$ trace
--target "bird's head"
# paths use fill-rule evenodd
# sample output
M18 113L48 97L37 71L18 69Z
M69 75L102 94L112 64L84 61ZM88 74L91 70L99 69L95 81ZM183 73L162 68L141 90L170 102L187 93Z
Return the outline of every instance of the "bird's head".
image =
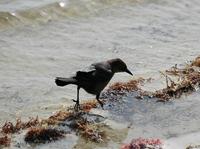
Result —
M126 63L125 65L125 61L124 63L120 58L115 58L117 59L112 59L108 61L111 66L112 72L116 73L119 72L126 72L131 75L133 75L129 69L128 70Z

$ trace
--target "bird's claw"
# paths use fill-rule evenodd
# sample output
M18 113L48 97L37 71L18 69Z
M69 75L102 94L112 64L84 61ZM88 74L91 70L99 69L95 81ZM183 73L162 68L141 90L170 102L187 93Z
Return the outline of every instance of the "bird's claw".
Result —
M78 103L76 103L74 107L75 112L78 112L80 109L80 104Z
M104 106L102 102L100 105L103 110L104 110Z
M99 100L97 100L99 103L102 109L104 110L103 106L104 106L103 102Z
M77 100L73 99L72 100L72 101L77 103Z

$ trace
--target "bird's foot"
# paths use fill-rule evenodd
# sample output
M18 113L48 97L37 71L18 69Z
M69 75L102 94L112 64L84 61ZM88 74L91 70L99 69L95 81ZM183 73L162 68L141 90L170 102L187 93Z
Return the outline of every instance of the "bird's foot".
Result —
M102 110L104 110L104 106L102 102L101 106Z
M80 112L78 111L82 108L80 108L80 104L76 102L75 106L74 107L74 111L76 112Z
M76 103L74 107L74 111L77 112L81 109L80 105L78 101L74 99L71 100Z
M73 99L72 100L72 101L77 103L77 100Z
M103 108L104 105L102 101L98 100L97 100L99 103L102 109L104 110L104 106Z

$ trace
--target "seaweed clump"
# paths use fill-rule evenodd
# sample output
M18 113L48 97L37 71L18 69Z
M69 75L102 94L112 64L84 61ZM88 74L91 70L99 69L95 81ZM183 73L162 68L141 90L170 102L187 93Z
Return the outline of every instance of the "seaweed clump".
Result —
M58 112L51 116L47 119L42 120L41 123L44 124L50 125L54 125L58 124L58 123L63 121L67 119L69 116L73 115L73 112L67 111L58 111Z
M94 142L98 142L102 141L102 138L104 138L105 134L104 132L99 130L98 128L98 124L91 123L91 122L87 120L87 115L89 115L88 112L93 108L97 107L97 103L98 104L96 100L92 100L81 104L82 112L77 112L79 113L73 112L71 107L66 111L59 111L53 115L46 119L42 120L41 121L41 125L54 126L58 126L62 125L63 126L67 126L73 131L74 131L81 136L86 139ZM26 142L38 142L37 140L42 140L38 143L43 142L44 142L45 139L49 142L57 139L48 139L53 134L50 132L54 130L49 131L45 131L45 129L41 129L42 131L39 129L34 128L34 129L31 128L27 133L25 139ZM62 131L64 132L57 132L58 136L58 139L62 137L59 137L59 134L63 134L66 132ZM26 139L29 138L31 139Z
M39 125L40 122L39 121L38 117L34 118L30 118L29 121L25 122L22 122L21 119L17 119L16 124L14 124L11 122L7 122L2 126L1 131L2 133L7 134L19 132L21 129L25 129L33 126Z
M49 128L44 128L40 126L55 126L61 124L70 118L73 118L73 120L77 127L70 127L73 131L77 131L80 135L92 141L98 142L102 136L103 133L97 131L97 130L94 123L94 127L92 128L90 123L81 117L82 118L77 118L77 113L75 113L71 110L74 108L69 107L67 111L59 111L53 115L46 119L41 120L40 121L38 117L34 118L30 118L27 122L20 121L22 120L17 118L16 123L9 122L5 122L5 123L1 128L0 133L4 136L0 138L0 145L2 145L6 146L10 144L11 140L6 134L13 134L18 132L22 130L30 128L26 134L25 139L26 143L39 143L50 142L54 140L57 140L64 137L66 132L62 131L58 131L57 129ZM91 100L81 104L82 110L84 113L88 113L92 108L96 108L98 104L96 100Z
M102 131L99 129L100 125L95 123L88 120L86 116L90 114L84 112L80 112L72 116L67 119L68 125L71 129L75 130L78 134L87 140L94 142L102 142L106 138L106 134L105 131Z
M44 124L52 125L59 124L59 123L64 121L70 117L76 117L76 114L78 114L73 112L73 107L69 107L67 111L58 111L58 112L51 116L47 119L42 120L41 123ZM90 100L92 101L88 101L82 104L81 103L81 107L82 111L87 112L89 112L92 108L96 108L98 103L97 102L96 100Z
M200 145L190 145L185 148L187 149L196 149L200 148Z
M123 145L121 148L122 149L162 149L162 144L163 144L160 139L147 139L140 138L136 139L133 139L131 142L131 143Z
M97 107L98 103L97 100L90 100L92 101L88 101L82 104L81 105L82 110L86 112L88 112L92 109ZM102 101L103 103L105 102L103 101Z
M11 141L11 137L10 139L7 135L0 137L0 148L4 146L5 147L11 146L10 145Z
M166 77L166 88L161 89L154 92L151 92L140 90L140 94L139 94L138 98L143 99L144 95L145 96L152 98L157 98L157 101L162 102L163 102L167 101L173 98L175 99L179 98L184 94L186 95L198 90L198 89L200 85L200 69L197 67L200 67L200 57L198 57L189 65L187 65L183 68L178 68L177 65L176 65L163 73L162 71L161 74Z
M199 88L200 82L200 72L191 67L187 67L183 69L177 68L178 67L172 67L170 70L166 70L166 81L167 87L163 89L157 91L152 94L153 96L160 99L160 101L167 101L172 98L179 98L184 94L189 94L195 91ZM178 77L178 81L174 82L170 77ZM169 84L170 81L170 86Z
M22 122L21 119L17 119L15 124L14 124L11 122L5 122L5 123L1 128L0 133L1 133L3 137L0 137L0 146L10 146L11 140L11 138L7 136L7 134L11 134L16 133L23 129L30 128L28 127L36 126L40 124L38 117L34 118L30 118L29 121L25 122Z
M64 132L62 131L56 130L58 129L49 128L45 128L41 127L37 128L36 127L34 128L30 128L26 134L25 139L26 142L31 143L42 143L54 141L64 137Z
M199 56L193 61L192 61L191 65L193 66L200 67L200 56Z
M139 78L135 80L131 80L127 82L118 82L110 86L109 87L106 91L102 93L101 98L103 99L116 100L129 93L134 91L138 91L141 90L140 85L142 83L144 83L145 79L143 78Z
M172 98L172 97L176 98L180 98L183 93L189 93L194 91L195 89L195 84L192 83L192 80L185 80L180 83L174 83L168 87L164 89L157 91L153 94L155 98L156 97L167 101L168 100Z

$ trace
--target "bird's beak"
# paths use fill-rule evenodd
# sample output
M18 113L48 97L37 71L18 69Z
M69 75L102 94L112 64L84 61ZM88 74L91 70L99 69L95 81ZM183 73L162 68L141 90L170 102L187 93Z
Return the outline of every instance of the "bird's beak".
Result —
M130 70L127 69L126 71L128 74L133 75Z

